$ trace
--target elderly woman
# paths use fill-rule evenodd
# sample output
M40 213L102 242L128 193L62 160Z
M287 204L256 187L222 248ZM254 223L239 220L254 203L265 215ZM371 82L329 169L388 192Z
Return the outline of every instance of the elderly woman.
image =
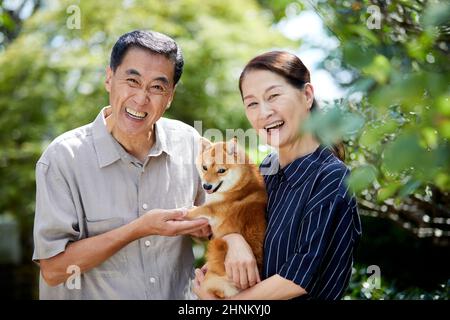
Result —
M261 281L254 268L242 264L227 268L227 273L242 290L231 299L314 299L331 300L340 299L348 285L351 275L354 252L361 234L361 227L355 199L350 193L345 183L349 171L343 162L345 153L342 145L330 147L323 146L314 135L299 130L316 105L309 71L298 57L287 52L273 51L255 57L246 65L240 77L239 86L247 117L254 129L258 130L261 138L278 151L264 158L260 168L264 178L268 195L267 216L267 227L264 244L264 260ZM236 255L252 256L242 239L229 244L228 260L239 261ZM199 289L204 277L203 272L197 268L194 291L200 299L215 299L212 295Z

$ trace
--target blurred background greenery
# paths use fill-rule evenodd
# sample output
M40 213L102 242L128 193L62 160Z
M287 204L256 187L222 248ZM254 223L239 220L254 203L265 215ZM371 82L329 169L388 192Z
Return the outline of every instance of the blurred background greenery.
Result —
M0 177L0 297L28 299L37 297L37 267L32 264L35 181L34 175L35 163L49 142L63 132L92 121L101 107L108 104L103 79L111 48L118 36L133 29L151 29L172 35L182 47L185 58L185 69L173 104L166 115L193 124L195 120L203 120L203 129L249 128L238 93L237 80L242 68L251 57L270 49L283 49L297 53L302 60L307 51L314 57L313 80L323 111L313 116L303 130L314 131L326 144L343 138L347 151L347 164L353 169L349 182L358 197L363 226L363 238L357 253L353 277L344 299L449 299L450 179L450 108L449 71L450 5L448 1L404 0L371 1L215 0L159 0L88 1L0 0ZM314 82L316 69L327 73L340 94L330 97L324 81ZM319 18L325 31L322 37L315 36L316 28L307 18L308 14ZM196 245L197 264L201 264L203 248ZM371 271L374 265L380 269L381 281ZM267 150L262 147L257 151L264 154Z

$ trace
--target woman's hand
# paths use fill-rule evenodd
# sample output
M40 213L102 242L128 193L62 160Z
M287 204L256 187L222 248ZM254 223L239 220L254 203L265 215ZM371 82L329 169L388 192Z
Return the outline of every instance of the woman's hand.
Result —
M207 240L212 233L212 230L210 225L208 223L208 225L199 230L195 232L190 233L191 236L198 238L201 240Z
M229 279L234 282L235 286L243 290L253 286L261 281L255 257L250 247L244 238L240 234L234 233L223 236L223 239L227 242L228 250L225 260L225 265L226 273Z
M204 300L219 300L219 298L213 294L201 289L201 285L205 278L205 275L207 270L207 266L206 264L200 269L196 269L195 271L195 275L193 291L197 296L199 299Z

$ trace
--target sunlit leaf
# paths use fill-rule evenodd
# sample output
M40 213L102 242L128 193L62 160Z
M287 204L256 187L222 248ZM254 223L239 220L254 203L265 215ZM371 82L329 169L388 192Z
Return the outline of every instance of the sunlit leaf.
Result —
M439 96L436 102L437 107L438 111L444 115L450 116L450 95L448 94L446 95Z
M347 181L348 185L354 193L358 193L367 188L368 188L371 183L374 182L378 174L378 170L372 165L364 165L356 168L352 171L350 176Z
M314 134L323 143L327 145L331 145L347 138L357 133L362 127L364 123L364 118L357 114L341 110L339 107L335 106L324 111L318 112L314 112L305 123L302 124L301 130L304 132L309 132Z
M433 149L437 147L438 141L438 139L437 130L433 128L427 127L422 129L422 135L428 147Z
M445 138L450 138L450 120L444 120L438 125L438 129L441 135Z
M375 79L378 83L383 84L385 84L388 80L391 69L389 61L385 56L381 55L377 55L374 59L371 64L363 68L362 69L363 73L370 76Z
M393 182L384 187L379 189L377 193L377 200L380 202L382 202L393 196L397 191L401 185L402 184L398 183Z
M394 172L399 172L403 170L408 170L412 168L420 162L420 158L424 150L419 146L418 140L418 136L415 134L404 134L399 137L392 143L388 146L384 152L384 157L383 162L385 166L389 171Z

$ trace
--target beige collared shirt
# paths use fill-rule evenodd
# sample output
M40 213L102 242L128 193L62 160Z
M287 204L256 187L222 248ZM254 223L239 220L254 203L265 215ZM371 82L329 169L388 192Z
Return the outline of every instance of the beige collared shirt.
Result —
M156 141L150 151L144 164L126 152L107 130L103 113L104 108L92 123L65 133L54 140L43 153L36 166L36 180L37 186L34 237L35 247L33 261L52 257L64 251L68 243L103 233L130 222L150 210L156 208L171 209L201 204L204 200L204 195L195 165L199 134L191 127L179 121L162 118L155 124ZM190 236L169 237L159 236L150 236L135 241L129 244L99 266L81 275L80 290L73 276L70 282L53 287L48 286L40 276L40 299L187 299L191 297L189 282L193 275L194 260Z

